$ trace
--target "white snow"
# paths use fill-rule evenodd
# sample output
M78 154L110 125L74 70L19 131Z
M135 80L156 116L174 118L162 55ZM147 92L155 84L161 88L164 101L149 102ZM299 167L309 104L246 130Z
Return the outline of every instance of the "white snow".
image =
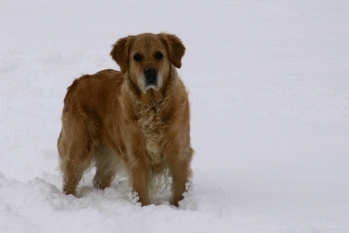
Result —
M218 1L146 1L134 0L130 1L104 0L100 1L4 0L0 5L0 232L247 232L349 232L349 1L310 0ZM176 34L182 39L187 49L179 72L190 93L192 146L196 151L192 165L194 171L193 186L178 208L168 205L166 189L159 193L155 205L144 207L133 203L126 180L117 180L104 191L92 188L93 171L85 175L78 189L79 198L62 195L62 177L58 170L58 156L56 141L61 127L60 116L66 89L74 79L85 73L93 73L106 68L118 68L109 55L113 42L129 34L163 31Z

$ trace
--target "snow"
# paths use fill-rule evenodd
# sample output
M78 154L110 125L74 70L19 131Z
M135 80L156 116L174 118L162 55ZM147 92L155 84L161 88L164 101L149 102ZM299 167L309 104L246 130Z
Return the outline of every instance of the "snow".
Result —
M300 1L242 0L224 1L146 1L134 0L126 2L106 0L96 1L6 0L1 2L0 13L0 209L0 232L313 232L349 232L349 28L349 1L310 0ZM192 164L194 174L192 187L178 208L168 204L168 191L162 190L156 198L156 205L144 207L133 203L127 180L117 180L104 191L93 189L92 184L93 170L85 175L78 189L78 198L61 194L62 177L58 169L58 156L56 141L61 127L60 118L66 87L81 74L92 73L107 68L119 69L109 56L111 46L117 39L130 34L162 31L177 34L188 48L179 72L190 93L192 145L196 152Z

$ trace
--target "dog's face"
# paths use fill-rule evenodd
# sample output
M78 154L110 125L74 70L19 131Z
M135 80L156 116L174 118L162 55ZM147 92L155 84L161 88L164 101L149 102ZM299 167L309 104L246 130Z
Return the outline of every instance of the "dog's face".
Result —
M171 64L178 68L181 68L181 59L185 52L185 48L179 38L174 35L164 33L154 34L147 33L134 36L129 36L118 40L115 44L110 54L114 60L118 63L123 73L127 73L131 81L138 86L141 91L145 92L149 89L153 89L157 90L162 88L163 84L166 83L171 68Z

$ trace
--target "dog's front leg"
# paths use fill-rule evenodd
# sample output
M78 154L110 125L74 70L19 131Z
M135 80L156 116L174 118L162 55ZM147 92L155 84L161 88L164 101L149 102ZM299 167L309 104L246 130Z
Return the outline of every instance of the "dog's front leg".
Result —
M183 198L183 194L186 190L186 184L189 180L191 175L190 162L191 161L185 160L183 161L177 161L173 164L171 164L171 168L173 181L172 188L173 186L173 204L178 207L179 205L179 200L180 202Z
M144 148L143 139L139 133L137 136L129 137L133 139L129 141L128 148L129 153L128 154L128 167L130 178L130 182L132 189L132 191L137 193L139 197L139 201L143 206L150 205L151 203L148 189L150 173L150 169L147 162Z
M132 191L137 193L139 197L139 201L142 205L143 206L150 205L151 203L149 196L148 186L149 180L149 170L146 165L147 164L137 162L133 164L132 163L130 170L130 174L132 189Z
M192 172L191 171L190 164L193 152L192 148L188 148L182 151L178 150L179 146L173 146L174 144L168 149L169 154L167 159L172 176L173 182L172 186L173 194L173 205L178 207L180 202L183 198L183 194L186 190L186 184L191 177Z

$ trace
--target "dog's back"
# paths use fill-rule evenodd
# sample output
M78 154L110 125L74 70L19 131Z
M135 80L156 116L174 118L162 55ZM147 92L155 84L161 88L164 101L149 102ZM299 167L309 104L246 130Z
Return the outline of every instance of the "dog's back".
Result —
M80 106L84 106L95 107L94 111L98 110L106 102L105 99L113 97L120 92L120 88L124 80L123 75L120 71L116 71L111 69L107 69L92 75L85 75L75 80L72 85L68 87L67 93L64 99L64 104L63 115L73 104L79 104ZM90 109L84 109L88 111Z

